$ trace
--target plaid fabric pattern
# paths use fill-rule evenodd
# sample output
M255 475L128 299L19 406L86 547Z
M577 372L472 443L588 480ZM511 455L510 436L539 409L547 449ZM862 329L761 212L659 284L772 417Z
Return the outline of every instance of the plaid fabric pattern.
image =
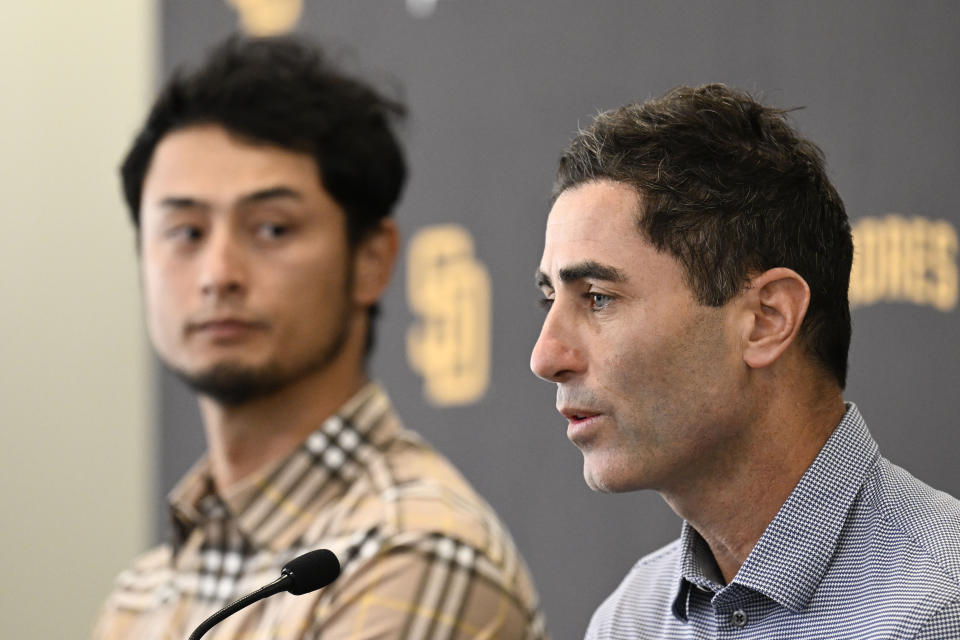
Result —
M929 487L882 457L857 408L849 403L846 415L764 533L731 583L725 586L707 543L687 522L679 540L640 560L593 616L586 638L610 640L735 638L863 640L902 639L943 640L960 638L960 501Z
M222 495L215 494L204 460L170 493L175 539L145 554L120 575L96 626L94 637L100 640L182 640L205 618L229 602L275 579L286 561L315 548L329 548L341 559L342 575L328 588L300 596L280 593L243 610L216 626L205 636L214 640L367 639L515 638L537 640L547 638L535 591L527 570L503 524L451 465L419 438L401 427L384 392L371 383L312 434L294 454Z

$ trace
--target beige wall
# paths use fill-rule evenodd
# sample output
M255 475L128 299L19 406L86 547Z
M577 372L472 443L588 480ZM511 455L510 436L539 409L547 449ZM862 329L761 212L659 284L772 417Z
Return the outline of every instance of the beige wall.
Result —
M134 255L115 176L118 161L149 98L154 67L155 25L151 0L84 0L80 2L42 1L5 3L0 30L0 261L0 552L3 574L0 590L0 627L8 638L80 638L88 636L93 617L114 573L148 542L148 485L151 475L148 353L140 320Z

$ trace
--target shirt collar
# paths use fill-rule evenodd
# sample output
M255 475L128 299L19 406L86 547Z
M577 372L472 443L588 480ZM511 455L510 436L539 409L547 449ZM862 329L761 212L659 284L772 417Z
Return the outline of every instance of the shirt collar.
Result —
M731 583L756 591L794 612L802 611L813 596L827 569L849 511L868 473L879 462L879 450L856 406L848 402L845 415L761 537ZM716 564L705 542L689 523L684 522L681 538L680 581L673 606L673 613L685 621L690 585L715 589L723 583L717 581Z
M722 575L706 542L700 535L687 521L683 522L680 542L680 578L677 592L672 607L675 617L684 621L688 620L689 590L694 587L706 591L715 592L721 589L723 585Z
M310 523L307 508L312 512L344 493L354 479L363 472L362 460L372 448L383 449L394 436L399 426L388 397L378 384L372 382L367 384L326 420L290 455L259 470L221 494L214 492L208 459L205 455L181 480L168 496L174 527L174 548L178 549L194 529L215 518L227 516L254 547L282 550L299 538Z

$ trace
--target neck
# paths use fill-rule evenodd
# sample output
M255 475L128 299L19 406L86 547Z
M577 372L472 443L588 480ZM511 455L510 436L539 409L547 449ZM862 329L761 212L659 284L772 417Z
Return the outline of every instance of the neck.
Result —
M708 543L726 584L731 581L842 418L845 408L840 390L832 385L822 385L805 393L796 393L796 387L775 380L754 397L761 399L754 406L756 420L751 420L748 427L738 431L736 449L719 470L708 477L696 477L686 484L661 493L673 510L691 524Z
M362 364L362 356L343 358L318 371L309 374L272 394L256 398L239 405L223 405L203 395L198 399L207 439L211 472L216 488L220 491L226 490L251 474L290 455L315 430L363 386L367 380Z

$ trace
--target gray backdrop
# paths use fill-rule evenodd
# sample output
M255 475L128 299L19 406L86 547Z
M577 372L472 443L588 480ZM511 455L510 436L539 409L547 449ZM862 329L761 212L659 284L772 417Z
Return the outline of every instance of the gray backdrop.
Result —
M565 440L565 423L553 410L554 388L533 378L527 363L541 320L532 279L540 255L550 181L558 151L597 110L656 95L676 85L719 81L758 92L779 106L807 106L793 120L824 149L832 175L853 221L870 223L858 260L867 252L854 326L848 398L858 403L886 455L932 485L960 495L960 474L955 461L960 440L952 404L960 370L956 293L960 187L960 77L957 72L960 5L948 2L674 2L539 0L307 1L297 29L320 39L350 68L402 93L413 115L404 133L413 175L397 217L407 239L423 226L457 222L472 233L477 257L489 270L493 292L492 373L485 397L468 406L436 408L424 400L422 379L409 365L403 344L414 317L406 304L404 263L386 300L372 372L386 384L403 418L451 458L504 517L534 573L555 638L580 638L591 612L637 558L676 537L680 523L655 494L597 495L583 486L580 454ZM156 483L158 536L165 526L160 506L163 495L204 447L194 401L173 379L159 378L159 476ZM238 27L236 10L219 0L161 2L163 72L200 57L209 44Z

